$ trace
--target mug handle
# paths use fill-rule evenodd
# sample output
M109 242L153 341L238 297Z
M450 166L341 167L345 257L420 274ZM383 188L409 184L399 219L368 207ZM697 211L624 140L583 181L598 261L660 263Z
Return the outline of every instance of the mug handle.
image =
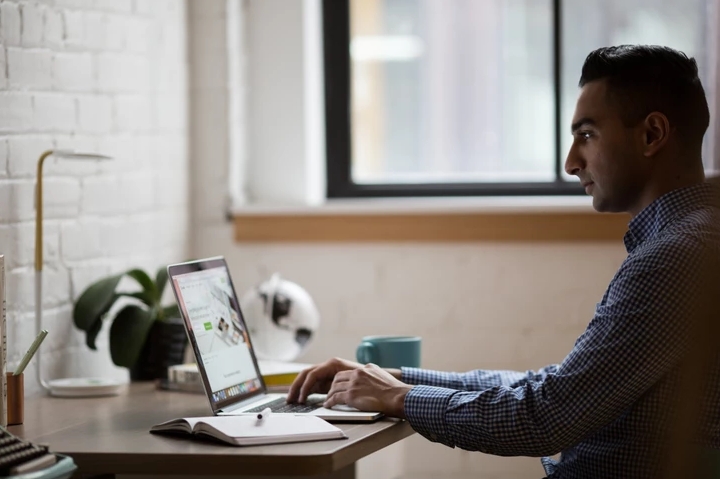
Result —
M377 362L377 350L376 346L372 343L368 342L363 342L358 345L356 352L356 357L357 361L363 364L372 363Z

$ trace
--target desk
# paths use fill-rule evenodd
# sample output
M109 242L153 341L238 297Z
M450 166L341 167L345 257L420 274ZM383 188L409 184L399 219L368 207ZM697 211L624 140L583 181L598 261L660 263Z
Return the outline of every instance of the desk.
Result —
M52 451L72 456L83 475L146 474L264 476L309 476L350 479L355 477L355 462L414 433L405 421L384 420L371 424L339 424L350 439L265 446L233 447L182 438L154 435L147 432L152 424L177 417L206 416L211 411L204 395L156 390L152 383L131 384L123 394L114 397L73 399L42 397L26 399L25 424L8 428L12 433L29 440L49 445Z

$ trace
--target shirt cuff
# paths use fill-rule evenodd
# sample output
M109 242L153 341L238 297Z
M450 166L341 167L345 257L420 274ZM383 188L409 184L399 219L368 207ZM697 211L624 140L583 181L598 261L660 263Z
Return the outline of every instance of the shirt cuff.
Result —
M415 431L433 442L438 442L450 447L455 447L454 442L447 436L445 416L451 397L459 391L456 390L430 386L414 386L407 394L404 401L405 415L407 420Z

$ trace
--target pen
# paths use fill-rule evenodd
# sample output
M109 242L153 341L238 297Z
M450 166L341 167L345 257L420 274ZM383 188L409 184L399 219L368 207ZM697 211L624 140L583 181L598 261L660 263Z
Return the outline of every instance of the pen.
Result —
M49 331L45 330L42 330L35 339L28 350L23 357L20 362L17 368L13 374L15 376L20 375L24 370L32 358L47 335Z
M261 420L268 417L271 413L271 408L268 407L264 409L259 413L257 415L257 419L260 420Z

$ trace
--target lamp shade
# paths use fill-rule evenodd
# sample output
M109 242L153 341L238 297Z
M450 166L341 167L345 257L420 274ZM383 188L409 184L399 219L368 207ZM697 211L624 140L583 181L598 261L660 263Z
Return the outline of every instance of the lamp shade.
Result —
M50 156L52 156L60 159L83 160L109 160L113 157L94 153L81 152L77 152L70 150L52 150Z

